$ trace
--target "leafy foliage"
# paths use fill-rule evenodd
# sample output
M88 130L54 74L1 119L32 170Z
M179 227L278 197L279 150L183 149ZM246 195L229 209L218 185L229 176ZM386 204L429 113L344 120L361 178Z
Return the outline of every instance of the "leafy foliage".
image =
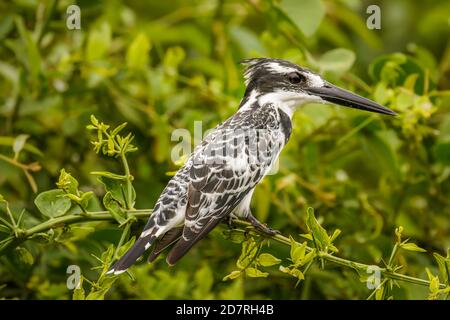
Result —
M431 2L381 1L382 30L368 30L365 24L368 1L288 0L142 2L134 1L78 1L81 9L81 30L66 29L66 10L72 1L12 1L0 3L0 297L67 299L141 298L304 299L311 298L442 299L449 298L450 195L450 49L448 19L450 4L443 0ZM171 141L172 130L183 127L193 134L195 121L201 120L203 133L234 113L245 90L238 61L255 55L284 58L322 73L329 81L373 99L400 113L395 119L332 106L307 105L294 116L294 133L280 160L279 173L266 178L256 189L252 208L257 217L290 237L279 235L269 239L241 223L236 230L217 229L172 269L160 258L152 264L139 263L126 275L110 277L105 274L109 266L131 246L167 181L183 161L171 162L171 150L180 141ZM79 265L82 273L78 286L72 290L67 287L69 265ZM375 288L368 289L371 265L381 268L381 280ZM192 148L197 141L183 141ZM405 281L405 274L417 280Z

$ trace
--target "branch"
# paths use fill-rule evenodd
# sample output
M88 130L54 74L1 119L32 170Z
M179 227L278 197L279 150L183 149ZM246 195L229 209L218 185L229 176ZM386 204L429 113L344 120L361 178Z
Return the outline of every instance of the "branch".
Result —
M22 230L17 237L11 236L2 241L2 245L0 245L0 257L6 249L12 246L16 247L25 241L30 239L38 234L54 228L58 228L77 223L95 221L108 221L115 222L113 216L107 211L99 211L95 212L89 212L82 215L76 214L53 218L26 230ZM367 271L369 267L373 267L373 265L369 265L338 257L328 253L319 252L318 256L323 259L338 265L358 270ZM380 273L385 277L391 279L415 284L430 287L430 281L406 275L391 271L386 268L379 267ZM271 236L261 233L252 227L250 223L237 219L232 219L233 224L244 229L237 229L235 230L244 233L248 232L245 229L252 228L258 236L262 236L273 240L290 247L291 243L288 237L278 234ZM150 217L152 209L142 209L138 210L127 210L128 217L134 217L138 219L144 219ZM441 289L446 288L446 284L438 284ZM306 247L307 253L313 250L311 247Z
M323 259L336 264L350 268L360 270L367 271L369 267L373 267L375 265L369 265L345 259L334 256L328 253L319 252L318 256ZM409 276L388 270L388 269L379 267L380 273L386 277L391 279L396 280L412 283L419 285L428 286L430 285L430 281L419 278ZM258 234L274 240L282 244L290 246L291 244L290 239L280 234L278 234L271 236L257 232ZM232 220L234 224L246 228L251 226L251 224L245 221L240 220ZM446 288L446 284L440 284L440 289ZM313 250L311 247L306 247L306 251L309 252ZM244 230L235 230L239 231L246 232Z

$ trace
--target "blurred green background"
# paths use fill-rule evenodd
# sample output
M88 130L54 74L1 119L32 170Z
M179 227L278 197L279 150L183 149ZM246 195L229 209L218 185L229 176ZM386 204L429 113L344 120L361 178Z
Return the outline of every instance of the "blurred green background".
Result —
M177 166L171 160L171 150L179 141L171 141L171 132L182 127L193 133L195 121L201 121L205 132L234 113L245 90L239 60L251 57L283 58L320 72L327 80L375 100L398 112L399 117L387 117L331 106L307 105L295 115L293 135L280 160L280 172L266 178L256 190L252 206L256 216L284 234L296 237L305 231L305 213L308 206L314 207L319 220L327 230L341 229L342 233L335 243L341 257L365 263L384 265L395 241L394 228L403 225L404 233L428 253L400 253L401 272L427 279L425 267L438 275L438 269L431 252L445 254L450 245L450 1L273 0L225 1L216 0L176 1L53 1L18 0L0 2L0 192L8 201L14 216L23 212L24 225L31 226L47 219L35 208L34 199L38 193L55 187L60 170L64 168L80 181L80 190L94 190L97 200L92 203L93 210L102 210L103 188L89 172L103 170L121 172L120 164L93 152L87 127L91 113L112 126L128 121L127 131L135 133L138 150L129 159L137 195L136 208L151 208ZM294 279L272 267L268 278L222 280L234 267L242 247L222 237L224 226L218 228L202 241L176 266L169 268L163 258L151 265L142 262L131 269L135 281L123 274L105 295L112 299L221 298L230 299L364 299L371 293L354 271L327 264L324 270L315 265L297 288ZM79 265L86 279L96 280L98 262L92 255L100 256L111 243L116 244L121 234L115 223L95 222L75 225L56 241L29 241L0 255L0 298L70 299L73 293L66 288L67 265ZM428 288L404 283L393 291L397 299L426 298ZM66 8L75 3L81 8L81 30L69 30L66 26ZM373 3L381 7L381 30L368 30L366 8ZM263 250L281 258L289 257L289 248L274 244ZM14 149L27 138L25 147L14 160L26 165L39 162L25 169L4 159L14 159ZM132 232L137 235L144 222L133 224ZM8 234L0 228L0 240Z

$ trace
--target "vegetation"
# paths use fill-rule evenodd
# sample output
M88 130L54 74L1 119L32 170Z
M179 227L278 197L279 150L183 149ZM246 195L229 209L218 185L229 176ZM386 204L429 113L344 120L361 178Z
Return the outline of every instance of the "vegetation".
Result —
M213 299L448 299L450 291L450 40L449 1L377 1L381 11L381 30L369 30L366 25L368 1L294 0L203 1L76 1L81 9L81 30L67 29L67 8L74 2L62 0L17 0L0 4L0 297L31 299ZM163 257L148 265L143 259L122 276L105 276L108 267L130 247L149 215L158 195L185 158L172 162L171 155L181 141L171 138L174 129L185 128L193 135L195 121L201 121L203 133L234 113L245 90L239 60L261 56L284 58L317 71L333 83L366 96L398 112L395 118L332 106L307 105L294 116L294 133L281 157L278 173L267 177L256 190L252 205L255 216L282 233L271 237L259 234L244 221L233 221L231 228L225 224L213 232L174 267L168 267ZM198 141L184 139L184 143L192 148ZM80 284L73 276L81 270Z

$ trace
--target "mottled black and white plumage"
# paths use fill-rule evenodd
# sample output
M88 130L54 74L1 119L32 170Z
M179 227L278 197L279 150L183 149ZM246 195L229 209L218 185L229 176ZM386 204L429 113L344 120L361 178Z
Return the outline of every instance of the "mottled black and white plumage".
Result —
M133 246L111 269L109 273L120 274L132 265L148 248L153 247L148 259L150 263L167 247L173 245L166 259L171 266L187 253L190 248L214 228L217 224L233 215L248 220L257 228L264 232L271 234L276 232L255 219L250 210L250 204L254 188L270 170L290 137L292 129L291 117L297 107L309 102L331 102L360 109L392 115L392 111L369 100L333 86L315 73L284 60L263 58L245 60L246 69L244 75L247 88L238 110L235 114L214 129L196 148L184 165L169 182L157 201L152 214L142 233Z

